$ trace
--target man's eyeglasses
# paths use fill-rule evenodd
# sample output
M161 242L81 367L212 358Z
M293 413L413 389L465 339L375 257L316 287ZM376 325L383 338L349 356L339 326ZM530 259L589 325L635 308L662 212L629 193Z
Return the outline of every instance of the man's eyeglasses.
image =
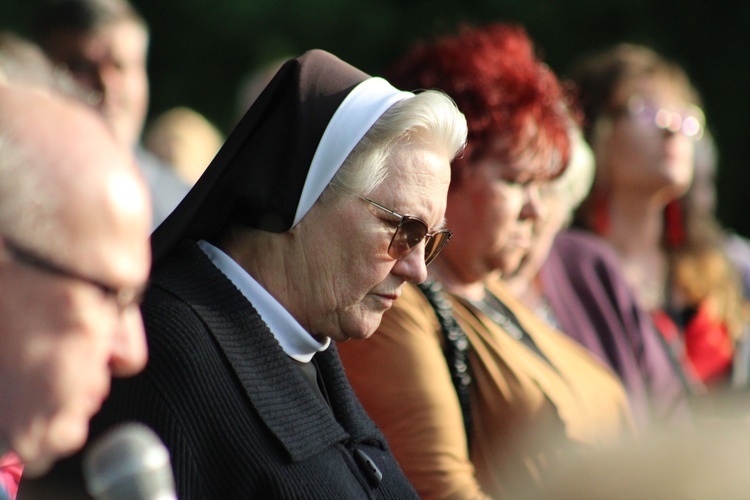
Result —
M388 249L389 255L395 259L402 259L409 255L414 248L423 240L425 240L425 265L429 265L446 245L452 236L452 232L446 228L430 233L426 222L417 217L409 215L403 215L391 210L376 202L367 198L358 197L362 200L399 219L396 230L391 239Z
M679 133L693 140L698 140L702 137L705 126L705 117L703 111L698 107L690 104L686 104L678 108L661 106L657 103L641 95L635 95L629 99L627 105L617 112L615 116L624 114L640 121L654 125L661 130L668 130L673 133Z
M15 260L20 263L50 274L83 282L93 286L100 290L106 298L112 301L117 306L118 312L122 313L126 309L134 305L139 305L143 297L144 287L117 288L106 284L96 279L85 276L75 271L68 269L37 254L30 250L26 249L4 236L0 236L4 242L4 246Z

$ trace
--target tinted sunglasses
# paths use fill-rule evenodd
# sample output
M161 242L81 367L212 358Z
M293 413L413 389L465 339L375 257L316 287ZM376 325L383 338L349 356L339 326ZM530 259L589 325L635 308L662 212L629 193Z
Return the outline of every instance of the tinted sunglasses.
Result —
M64 267L35 253L30 250L26 249L4 236L0 236L4 242L4 246L15 261L48 274L70 279L89 284L100 290L107 299L113 301L120 313L131 306L139 305L142 300L144 290L142 287L136 288L117 288Z
M425 265L429 265L438 255L452 237L452 232L446 228L431 233L425 221L415 216L400 214L368 198L358 197L362 200L399 219L396 230L391 239L388 249L388 254L393 258L398 260L407 257L421 241L425 240Z

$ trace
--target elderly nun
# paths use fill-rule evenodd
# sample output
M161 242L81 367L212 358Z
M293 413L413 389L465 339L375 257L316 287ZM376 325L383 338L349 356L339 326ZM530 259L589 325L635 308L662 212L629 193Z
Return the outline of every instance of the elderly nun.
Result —
M405 284L425 281L428 264L451 238L444 221L451 160L464 148L467 123L450 98L437 91L403 92L380 78L371 77L324 51L314 50L287 62L238 124L194 188L151 237L155 264L143 307L151 360L142 375L113 386L111 396L92 425L94 438L119 421L137 420L153 428L169 449L179 498L411 498L417 496L393 457L383 435L365 413L345 377L334 342L367 339L379 325L383 313L397 300ZM59 474L48 483L70 481L71 474Z

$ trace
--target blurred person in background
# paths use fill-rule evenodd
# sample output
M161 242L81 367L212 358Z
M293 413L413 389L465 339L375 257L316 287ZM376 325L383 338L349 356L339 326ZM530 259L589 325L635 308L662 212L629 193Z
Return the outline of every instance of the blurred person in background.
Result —
M280 68L290 57L283 57L273 59L253 69L244 76L239 82L235 98L235 113L237 122L244 115L260 94L275 75Z
M581 128L571 120L570 128L572 149L570 163L561 176L543 186L540 190L545 212L535 223L532 245L516 271L504 278L513 293L552 326L579 342L606 364L618 375L626 388L636 421L643 431L656 424L688 423L690 419L687 403L687 389L682 370L654 326L648 314L636 304L632 291L622 275L616 256L608 244L588 231L568 228L575 210L587 195L593 183L595 169L593 153L583 138Z
M450 239L444 216L451 161L466 141L466 120L446 94L434 91L415 94L399 91L381 78L373 78L325 51L312 50L285 63L227 139L209 167L177 209L153 234L154 268L142 308L149 344L149 364L141 375L113 386L112 394L92 424L92 437L118 423L135 419L154 429L170 450L178 495L180 499L229 498L416 498L416 494L393 457L384 436L366 414L348 384L333 340L362 340L374 333L384 312L397 302L405 284L424 281L429 263ZM42 480L56 489L80 488L80 481L65 468L80 458L80 454Z
M692 227L698 226L702 232L713 233L729 259L739 273L745 301L750 300L750 240L731 229L723 226L716 216L717 207L716 177L718 173L719 157L716 143L709 130L705 130L702 137L695 144L695 170L692 185L680 202L685 211L686 219ZM743 332L735 342L735 352L733 359L731 386L738 391L750 388L750 321L746 321Z
M121 143L133 149L151 191L155 227L168 215L181 200L189 188L170 168L141 146L141 136L146 118L149 98L149 88L147 72L147 58L149 34L146 22L127 0L45 0L37 13L34 29L35 40L43 49L51 60L74 79L86 93L84 99L101 113Z
M716 177L718 173L719 157L716 143L710 131L706 130L703 135L695 144L695 170L692 184L682 202L687 214L688 219L697 219L713 225L713 230L717 231L722 244L728 256L741 272L744 295L750 298L750 241L729 228L722 227L716 217L717 205Z
M73 95L78 91L77 85L65 75L57 71L54 65L46 56L40 47L30 40L13 31L3 30L0 34L0 83L12 83L16 85L39 89L54 89L60 92Z
M192 186L202 174L222 145L224 138L220 131L204 116L191 108L180 106L166 111L157 116L146 128L143 143L147 149L173 168L183 181Z
M584 134L595 155L597 169L593 189L577 213L577 224L600 235L613 246L623 271L640 307L648 311L685 371L693 380L697 392L725 388L731 384L736 343L743 333L747 319L739 274L728 258L715 232L699 219L687 216L680 199L688 191L694 176L695 145L704 132L705 120L697 93L683 69L648 47L630 44L621 44L581 57L571 68L570 75L579 87L581 105L585 115Z
M365 342L338 345L346 373L363 405L387 437L397 459L422 498L511 498L530 484L542 484L548 469L566 457L632 434L634 425L623 387L614 375L579 344L551 328L515 298L497 276L513 272L529 249L534 223L541 215L539 187L564 171L571 153L565 91L547 65L536 56L533 44L523 28L512 24L492 24L481 28L465 27L457 34L418 45L395 64L388 77L406 89L443 89L467 116L469 134L465 154L453 161L445 223L454 230L454 238L430 267L425 285L406 285L402 296L385 315L378 331Z
M89 421L109 394L111 376L131 376L143 368L147 359L145 335L138 302L150 269L149 233L151 214L147 189L130 153L117 142L99 116L81 104L43 88L31 88L26 80L19 86L0 84L0 277L0 427L0 454L13 451L23 463L25 477L42 474L54 461L82 447L88 434Z
M695 170L692 184L682 202L689 219L698 219L713 225L713 229L718 232L723 246L728 256L741 272L744 295L750 298L750 240L731 229L721 225L716 216L718 196L716 183L720 158L715 139L709 130L705 130L702 136L695 144Z

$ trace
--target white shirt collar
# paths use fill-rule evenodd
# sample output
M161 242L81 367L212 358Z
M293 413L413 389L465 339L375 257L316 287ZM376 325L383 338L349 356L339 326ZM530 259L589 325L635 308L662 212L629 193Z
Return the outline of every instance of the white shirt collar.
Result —
M324 343L319 342L310 335L272 295L265 290L257 281L229 256L218 248L203 239L197 243L215 266L225 274L240 291L252 304L266 323L286 354L297 361L304 363L309 362L315 353L325 351L330 346L330 338L326 338Z

